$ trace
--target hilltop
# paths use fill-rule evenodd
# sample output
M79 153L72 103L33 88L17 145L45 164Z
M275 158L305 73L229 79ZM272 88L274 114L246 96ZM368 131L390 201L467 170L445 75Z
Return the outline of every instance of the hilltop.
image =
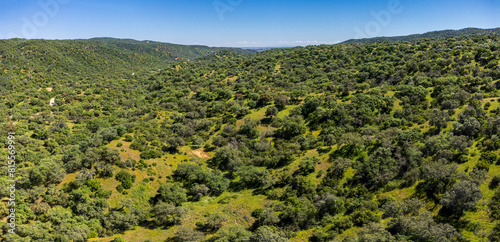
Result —
M254 51L235 48L224 48L189 45L181 45L149 41L139 41L128 39L102 38L96 38L85 40L32 40L18 39L0 40L0 69L9 70L10 74L25 79L25 75L21 74L21 70L27 71L29 79L36 77L41 80L66 78L70 76L87 77L110 77L129 76L133 73L138 73L164 68L170 64L192 61L219 51L226 50L244 54L256 53ZM51 74L49 77L41 74Z
M495 34L500 35L500 28L485 29L475 28L465 28L460 30L449 30L433 31L421 34L414 34L405 36L383 37L379 37L359 39L352 39L342 42L345 43L361 43L374 42L387 41L391 42L400 41L411 41L428 38L429 39L450 38L466 36L480 35L491 34Z

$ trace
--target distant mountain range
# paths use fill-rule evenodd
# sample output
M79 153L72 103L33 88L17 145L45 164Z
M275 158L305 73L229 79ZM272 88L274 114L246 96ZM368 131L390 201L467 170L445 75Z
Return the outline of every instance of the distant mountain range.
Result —
M435 31L429 32L422 34L416 34L404 36L384 37L379 37L359 39L350 39L341 43L359 43L374 42L387 41L391 42L398 41L409 41L426 38L432 39L453 37L464 36L478 35L485 34L500 34L500 28L487 29L473 28L467 28L459 30L449 30Z
M257 52L264 51L272 49L280 49L293 48L297 46L278 46L276 47L240 47L241 49L257 51Z

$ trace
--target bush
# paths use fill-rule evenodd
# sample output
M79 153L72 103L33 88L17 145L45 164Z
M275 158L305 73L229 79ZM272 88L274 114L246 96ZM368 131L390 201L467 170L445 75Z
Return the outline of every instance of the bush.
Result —
M287 237L282 232L278 232L267 226L263 226L258 228L256 232L251 236L249 241L256 242L267 242L271 241L278 242L287 242L289 241Z
M126 171L119 171L115 176L115 178L116 180L121 182L121 185L123 189L130 189L135 181L136 176L134 175L132 175Z
M164 154L162 152L154 149L149 149L145 151L143 151L140 155L141 159L145 159L146 160L151 159L162 158L160 157Z
M334 216L335 215L344 211L344 201L333 194L332 194L328 192L324 194L319 198L317 198L316 202L316 206L317 206L319 210L318 211L321 216L330 215Z
M277 132L277 136L286 139L290 139L303 134L306 130L306 127L302 118L297 117L289 118L291 117L286 117L284 118L282 127Z
M331 228L335 233L340 234L349 229L353 227L354 225L350 218L349 217L345 217L343 218L337 219L333 221L332 222L333 226Z
M125 135L124 138L125 141L127 142L131 142L135 139L133 137L129 135Z
M153 170L155 169L149 168L147 170L147 175L150 176L155 176L157 173Z
M177 241L202 241L204 237L204 235L202 232L193 230L193 229L185 227L180 227L175 233Z
M255 218L258 218L256 219L260 218L261 215L265 210L261 208L254 210L251 215Z
M474 170L484 170L488 171L490 167L491 164L485 160L481 160L474 166Z
M252 226L253 228L257 228L263 226L273 226L277 225L280 221L280 219L276 213L272 210L270 209L266 209L261 212L259 211L260 210L253 211L256 212L257 212L256 217L257 215L259 216ZM261 213L259 214L258 214L259 212ZM251 214L254 215L253 213Z
M489 204L488 203L488 207L490 210L490 217L495 220L499 220L500 218L500 190L496 190Z
M493 164L495 163L497 159L497 155L495 153L491 152L487 151L489 152L485 152L481 153L480 160L486 161L489 164Z
M161 202L154 206L152 210L153 218L156 224L159 225L169 226L170 225L178 224L181 220L187 213L188 209L181 207L177 207L171 204Z
M378 223L369 223L364 226L358 233L359 237L359 242L370 242L374 241L385 242L392 242L397 240L391 235L391 233L386 230L382 224Z
M370 222L376 222L380 221L381 217L374 212L369 210L358 210L351 215L353 223L357 226L361 226Z
M115 176L115 179L118 181L122 182L128 180L132 181L132 175L126 171L122 171L118 172Z
M107 199L111 196L112 192L111 190L107 191L101 189L96 192L96 196L100 198Z
M394 235L398 235L398 237L404 237L406 241L454 241L458 234L455 228L448 224L440 223L436 223L433 219L431 212L426 211L426 212L419 214L415 216L400 216L396 218L391 219L388 224L388 230Z
M489 188L492 190L496 189L499 186L500 182L500 176L496 175L497 176L494 176L489 185Z
M303 175L307 175L314 172L315 170L316 163L320 160L317 156L313 156L313 157L308 156L303 158L299 165L299 170Z
M224 228L218 232L216 238L217 238L216 242L229 241L240 242L249 241L249 239L252 234L251 232L247 230L244 226L237 225L233 225Z
M121 184L117 186L116 189L119 193L122 193L124 190L123 186Z
M124 181L123 181L121 185L122 185L124 189L130 189L133 185L132 181L130 180L126 180Z
M259 169L253 166L246 166L239 168L237 172L237 175L241 177L240 181L243 185L243 186L252 188L253 187L257 187L266 186L271 184L271 182L268 171L266 170Z
M482 196L481 191L480 193L479 186L475 182L467 181L463 181L458 183L457 183L452 187L451 191L445 193L442 200L440 202L445 209L453 213L461 215L463 211L475 208L477 202Z
M157 194L154 198L155 203L162 202L164 202L172 204L178 206L187 201L186 191L177 184L162 184L159 189L158 188Z
M213 213L208 215L203 226L205 227L203 228L209 231L216 231L220 229L225 221L228 219L227 215L226 215L222 213Z

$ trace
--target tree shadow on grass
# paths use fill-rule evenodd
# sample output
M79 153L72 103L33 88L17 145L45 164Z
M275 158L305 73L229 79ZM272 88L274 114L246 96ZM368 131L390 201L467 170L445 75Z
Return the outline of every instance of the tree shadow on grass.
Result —
M332 152L330 156L333 159L340 158L338 157L349 158L354 158L358 155L359 151L354 147L348 146L344 146Z
M176 224L159 225L158 225L153 221L144 221L140 223L139 226L152 230L156 229L167 230L173 227Z
M261 124L266 125L270 125L273 121L274 119L270 117L266 117L262 119L261 120Z
M252 195L265 195L267 194L267 190L268 191L272 188L268 187L258 187L260 188L256 188L252 191Z

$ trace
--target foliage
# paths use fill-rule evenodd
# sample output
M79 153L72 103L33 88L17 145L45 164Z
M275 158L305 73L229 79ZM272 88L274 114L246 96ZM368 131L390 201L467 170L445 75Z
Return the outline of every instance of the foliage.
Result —
M467 210L475 208L477 202L482 196L481 191L480 193L479 186L475 182L467 181L464 181L457 183L452 187L450 191L445 193L442 200L440 202L444 208L454 213L461 213L465 210Z
M159 189L158 188L157 194L154 198L154 203L164 202L177 206L181 205L182 203L187 201L186 194L185 190L180 186L177 184L162 184Z
M159 225L167 226L177 224L181 221L181 218L185 216L188 212L186 208L180 207L175 207L174 205L167 203L160 202L154 206L152 210L153 218L156 224L156 225L161 226Z
M468 29L461 32L430 33L430 39L404 37L410 41L328 45L266 50L258 53L237 49L184 46L142 41L107 39L77 40L0 40L1 131L16 132L16 219L20 234L0 236L7 241L84 241L91 238L108 237L142 226L152 226L155 233L175 233L176 241L201 241L204 233L190 229L196 223L207 224L210 240L229 241L287 241L305 235L320 241L337 240L354 235L361 241L451 241L459 239L480 240L489 233L494 241L500 229L491 227L500 215L497 172L500 129L498 101L500 94L499 37L490 32ZM9 151L8 135L2 135L0 154L6 157ZM6 178L0 178L2 197L9 197ZM246 194L247 204L231 197ZM0 206L0 215L9 214L5 206ZM55 97L57 105L51 106L48 101ZM454 38L433 38L452 34ZM491 220L482 218L488 213Z
M268 241L285 242L290 241L281 233L273 231L270 227L265 226L261 226L250 238L250 241L263 242Z

